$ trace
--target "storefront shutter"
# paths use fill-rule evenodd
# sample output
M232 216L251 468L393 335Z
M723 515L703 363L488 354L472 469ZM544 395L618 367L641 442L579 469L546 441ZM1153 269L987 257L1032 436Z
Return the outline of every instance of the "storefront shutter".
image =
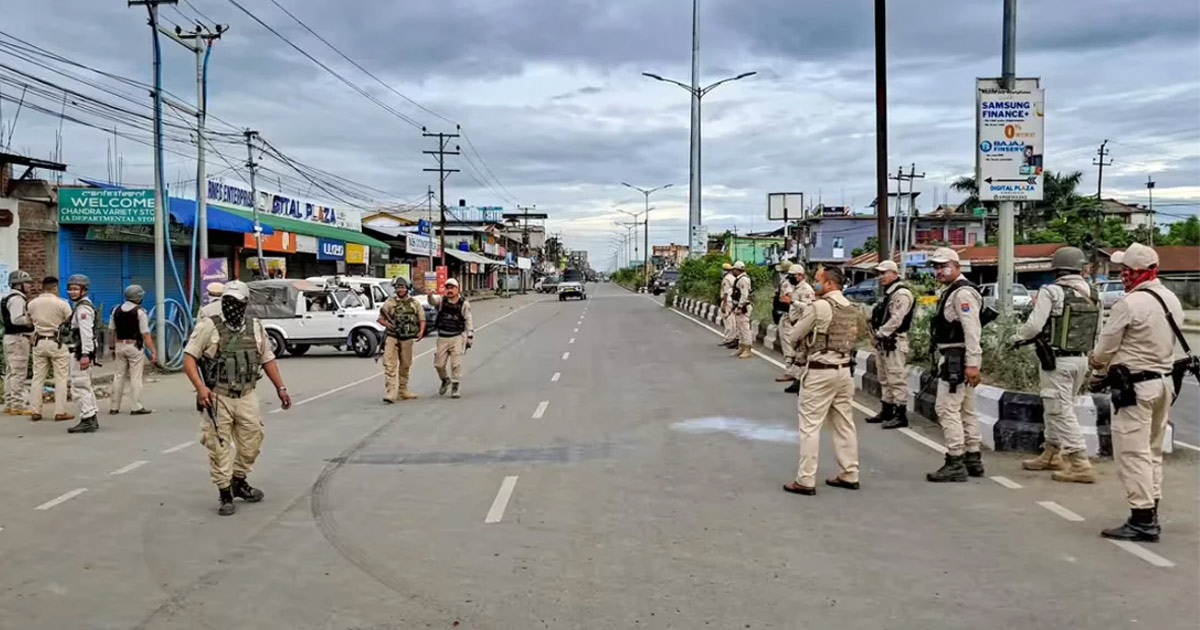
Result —
M103 320L107 321L111 309L123 301L122 268L122 244L85 240L85 230L62 229L59 238L65 242L67 260L60 267L60 289L62 296L66 298L66 283L69 276L75 273L83 273L89 277L91 287L89 293L92 301L97 307Z

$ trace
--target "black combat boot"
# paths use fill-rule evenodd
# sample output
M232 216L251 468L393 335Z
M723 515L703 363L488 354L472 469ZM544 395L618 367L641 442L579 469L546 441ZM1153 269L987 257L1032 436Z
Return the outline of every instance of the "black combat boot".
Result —
M450 388L450 382L449 378L442 378L438 393L439 393L439 396L444 396Z
M968 474L964 461L964 455L955 456L947 454L943 466L935 472L927 474L927 481L936 483L947 482L966 482L968 478Z
M906 405L893 405L893 417L882 424L882 429L889 429L904 428L909 426L907 415L907 409Z
M895 407L892 403L883 402L882 407L880 412L874 416L866 418L866 422L874 424L883 423L890 420L894 417Z
M783 391L786 393L795 394L799 394L801 387L800 380L796 379L791 382Z
M245 478L236 476L232 478L232 483L230 488L233 496L244 500L248 502L259 502L264 498L264 494L261 490L251 487Z
M89 433L97 431L99 427L98 421L96 415L94 415L81 419L77 425L68 428L68 433Z
M1156 517L1155 508L1137 509L1133 508L1129 519L1119 527L1102 530L1101 536L1108 539L1141 542L1158 542L1161 530Z
M986 473L982 461L981 452L967 452L965 455L964 463L967 472L970 477L981 477Z
M231 515L236 512L236 508L233 502L233 495L230 487L229 487L219 489L220 504L218 512L220 515L225 516Z

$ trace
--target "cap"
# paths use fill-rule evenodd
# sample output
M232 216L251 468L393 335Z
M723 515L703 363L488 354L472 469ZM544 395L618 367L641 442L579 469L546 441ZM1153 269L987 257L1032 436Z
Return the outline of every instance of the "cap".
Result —
M738 261L733 264L733 269L740 270L744 270L745 268L745 263L742 261Z
M207 294L213 297L218 297L222 295L225 291L226 283L218 282L212 282L207 287Z
M445 286L453 286L458 287L459 285L458 281L454 278L450 278L445 281Z
M934 264L940 264L950 262L959 262L960 260L957 252L952 249L943 247L935 250L929 260Z
M250 290L248 285L244 282L236 280L225 282L223 296L229 296L244 301L249 299L250 295Z
M1111 259L1114 263L1123 265L1127 268L1137 270L1144 270L1159 264L1159 259L1157 253L1153 248L1137 243L1133 243L1123 252L1118 252L1114 253Z
M776 271L787 273L790 270L793 264L789 260L784 260L779 263L775 266Z
M879 264L874 268L876 271L881 273L889 271L898 273L899 271L898 265L894 261L886 260Z
M804 264L796 262L792 264L788 272L795 275L802 275L806 274L806 270Z
M727 262L722 265L722 269L726 271L733 269L733 265L732 264Z

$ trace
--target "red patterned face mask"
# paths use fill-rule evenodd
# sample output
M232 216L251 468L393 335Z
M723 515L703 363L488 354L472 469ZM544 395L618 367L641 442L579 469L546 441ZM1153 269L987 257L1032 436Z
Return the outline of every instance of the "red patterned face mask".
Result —
M1131 291L1141 284L1153 280L1157 279L1157 267L1143 270L1135 270L1126 268L1122 271L1121 278L1126 291Z

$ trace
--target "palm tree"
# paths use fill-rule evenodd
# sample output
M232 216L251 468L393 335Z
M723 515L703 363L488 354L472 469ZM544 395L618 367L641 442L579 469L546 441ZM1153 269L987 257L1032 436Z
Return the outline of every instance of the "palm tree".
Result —
M967 195L967 197L960 206L970 209L980 206L980 201L978 195L978 188L976 182L976 178L972 175L966 175L958 178L951 185L951 189L959 193Z

